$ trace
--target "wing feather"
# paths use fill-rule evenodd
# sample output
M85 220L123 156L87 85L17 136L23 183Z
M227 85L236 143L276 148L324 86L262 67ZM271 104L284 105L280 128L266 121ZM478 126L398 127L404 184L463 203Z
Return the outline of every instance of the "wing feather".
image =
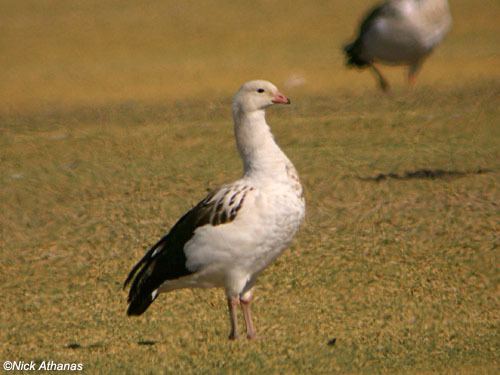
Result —
M125 281L124 288L131 283L128 299L129 305L127 315L141 315L154 300L157 295L156 291L165 281L175 279L194 273L198 270L187 269L186 264L186 257L183 246L193 237L197 228L207 225L215 226L228 223L234 220L244 201L248 191L253 190L251 186L236 184L224 186L212 192L177 221L170 231L145 253L142 259L133 267Z

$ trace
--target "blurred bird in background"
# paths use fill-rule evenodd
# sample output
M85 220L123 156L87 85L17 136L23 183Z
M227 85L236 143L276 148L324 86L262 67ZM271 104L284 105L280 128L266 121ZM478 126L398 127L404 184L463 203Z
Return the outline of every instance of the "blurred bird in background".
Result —
M373 8L367 15L361 23L357 37L353 42L343 46L347 59L347 65L362 68L368 67L375 75L382 91L389 91L389 84L375 65L376 62L393 65L408 65L408 81L411 86L415 83L416 76L424 60L443 39L451 27L452 20L447 0L389 0Z

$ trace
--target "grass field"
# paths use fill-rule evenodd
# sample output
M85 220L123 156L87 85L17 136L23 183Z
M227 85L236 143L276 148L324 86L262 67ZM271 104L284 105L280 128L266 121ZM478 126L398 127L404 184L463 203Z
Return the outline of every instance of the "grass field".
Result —
M498 249L500 226L498 183L500 179L500 4L496 1L451 1L454 29L424 66L414 91L406 89L400 68L384 68L395 88L391 97L378 93L370 73L344 70L339 46L353 35L355 25L368 1L195 1L154 2L108 1L0 1L0 230L0 282L3 301L0 310L0 360L77 362L89 373L394 373L497 374L500 366ZM293 246L258 279L254 308L259 340L227 341L229 327L224 295L221 290L181 291L160 297L142 318L126 318L126 294L120 287L132 264L208 189L240 177L241 167L233 139L230 112L231 96L243 81L254 78L270 79L292 98L292 106L269 110L269 122L280 145L296 165L306 191L307 219ZM295 75L306 80L300 87L289 84Z

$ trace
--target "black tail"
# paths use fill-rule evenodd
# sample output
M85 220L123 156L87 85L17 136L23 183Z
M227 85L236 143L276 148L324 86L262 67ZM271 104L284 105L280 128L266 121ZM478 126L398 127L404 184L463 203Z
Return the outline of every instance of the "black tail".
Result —
M154 298L152 293L142 293L144 294L139 294L133 297L133 299L129 301L129 306L127 310L127 316L138 316L145 312L152 302L157 298L155 294Z
M346 61L346 65L361 68L369 65L369 62L361 58L361 50L362 48L361 43L358 38L352 43L348 44L343 47L343 50L345 54L347 59Z
M153 254L156 248L162 244L163 239L162 239L146 253L142 259L133 267L124 283L123 288L126 288L129 283L132 282L128 296L128 300L129 306L127 310L127 315L131 316L132 315L138 316L145 312L146 310L157 297L156 289L158 288L159 284L155 279L151 277L155 270L156 262L153 258Z
M125 288L130 281L133 281L129 292L128 299L129 306L127 310L127 315L133 315L138 316L145 312L146 310L156 297L155 289L149 278L151 271L150 267L154 266L149 260L143 258L131 271L124 285Z
M182 217L174 226L169 233L162 238L153 246L149 249L143 257L131 270L124 284L125 289L129 283L131 284L128 299L129 306L127 311L127 315L140 315L145 312L158 295L158 290L164 282L192 274L194 272L186 268L186 256L184 252L184 245L193 235L196 227L207 224L200 220L197 209L202 208L205 201L203 201L197 206ZM201 218L209 217L206 215Z

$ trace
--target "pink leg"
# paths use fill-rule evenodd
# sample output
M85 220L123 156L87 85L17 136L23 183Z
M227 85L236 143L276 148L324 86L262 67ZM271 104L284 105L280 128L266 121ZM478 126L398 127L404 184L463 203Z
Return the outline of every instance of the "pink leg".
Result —
M250 291L240 298L241 307L243 312L244 317L246 326L247 336L248 339L254 339L256 336L256 331L253 323L250 305L253 299L253 295L251 291Z
M231 330L229 337L230 340L234 340L238 338L237 325L237 309L236 309L239 303L239 297L228 297L227 301L228 303L229 314L230 318Z
M409 67L408 74L408 83L410 87L414 87L416 82L416 77L419 71L421 66L421 62L417 62Z

